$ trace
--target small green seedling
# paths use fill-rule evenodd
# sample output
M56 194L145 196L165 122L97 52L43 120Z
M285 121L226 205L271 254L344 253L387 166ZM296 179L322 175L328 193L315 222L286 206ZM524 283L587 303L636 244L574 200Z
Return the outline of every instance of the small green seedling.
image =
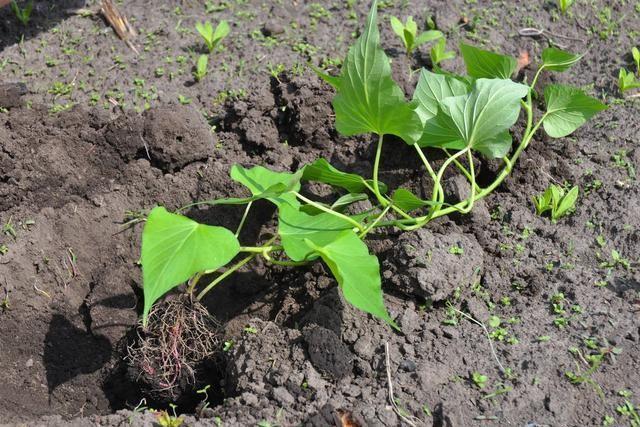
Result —
M193 73L194 78L198 82L202 80L207 74L208 60L209 60L208 56L203 54L199 56Z
M413 51L420 46L428 42L436 40L442 37L443 35L439 30L429 30L417 35L417 25L412 16L409 16L404 24L395 16L391 16L390 21L393 30L401 39L405 47L407 56L410 56Z
M556 84L548 85L542 90L547 110L538 116L533 94L541 92L536 83L542 71L559 72L570 68L581 56L549 48L543 51L543 63L530 85L512 80L517 66L517 59L464 44L460 47L467 71L466 75L421 70L417 86L410 101L393 78L389 59L382 47L378 25L378 0L373 0L364 30L348 52L338 76L315 72L337 92L332 103L335 114L335 129L344 137L360 136L362 141L375 134L375 156L368 177L340 170L322 158L301 166L298 170L279 171L256 165L250 168L234 164L229 177L246 188L244 196L195 202L172 213L160 205L150 211L142 233L141 261L144 293L143 328L154 303L183 283L188 283L187 292L199 301L222 281L258 257L268 264L294 267L324 261L347 302L398 329L385 306L379 260L366 243L368 234L380 228L409 231L418 229L443 216L470 213L476 202L492 194L511 173L523 151L534 141L534 135L542 128L553 139L571 134L607 106L576 88ZM383 144L405 144L414 151L426 179L430 182L431 193L425 200L405 188L391 189L380 180L379 173L384 156ZM251 246L242 230L254 201L268 201L276 207L275 222L270 238ZM201 206L245 205L244 213L234 229L200 223L184 215L185 210ZM452 173L459 173L469 184L469 195L462 201L447 201L443 180ZM480 158L501 160L500 168L491 182L480 182L475 166ZM333 187L333 202L329 204L312 199L302 187L313 182ZM568 212L575 203L577 188L558 200L554 219ZM510 132L524 111L526 126L515 143ZM439 150L445 159L436 166L429 156L432 150ZM507 340L509 332L499 327L493 339ZM368 200L366 209L356 210L356 202ZM454 312L448 311L451 324L458 323ZM222 350L229 351L234 343L229 340Z
M627 91L634 89L640 88L640 81L632 71L628 71L624 68L621 68L619 72L618 81L618 86L621 93L623 94ZM636 72L640 77L640 50L636 47L632 47L632 57L636 68Z
M485 387L486 386L488 381L488 377L485 375L481 374L478 372L473 372L471 376L471 378L473 382L477 387L481 389Z
M561 187L554 184L551 184L543 194L533 197L533 201L538 215L542 215L546 212L550 212L551 219L554 223L558 220L572 212L575 208L579 193L579 186L574 186L567 192Z
M162 411L157 414L157 423L162 427L179 427L183 424L184 420L182 417L178 417L176 410L177 406L173 404L170 404L171 410L172 408L173 415L169 414L169 412L165 410Z
M562 13L566 15L569 9L573 4L575 0L559 0L557 1L558 7Z
M29 0L24 8L20 8L16 0L11 1L11 8L17 19L26 27L29 23L31 18L31 14L33 9L33 0Z
M621 93L623 94L628 91L634 89L640 88L640 80L638 80L633 72L629 72L624 68L619 69L618 83L618 87Z
M430 56L433 68L438 69L441 62L451 59L455 58L456 55L455 52L446 50L446 39L442 36L432 47L430 51Z
M201 36L205 42L210 53L213 53L216 48L219 44L230 32L230 26L226 20L222 20L216 27L215 30L210 22L200 23L196 23L196 29Z

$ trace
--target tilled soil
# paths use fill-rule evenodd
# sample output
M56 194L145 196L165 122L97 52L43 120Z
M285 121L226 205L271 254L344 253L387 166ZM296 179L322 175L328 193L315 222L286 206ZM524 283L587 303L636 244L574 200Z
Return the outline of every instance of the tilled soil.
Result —
M627 59L640 18L632 3L611 6L613 28L602 23L607 4L595 1L575 8L573 17L558 17L553 5L428 2L416 10L391 2L383 11L383 41L394 61L394 72L410 94L416 81L406 77L408 68L426 63L426 49L408 61L388 28L386 15L435 13L437 24L449 33L451 47L463 39L515 55L524 48L535 58L548 41L519 38L516 29L534 25L574 39L554 39L588 55L572 71L544 78L581 86L610 103L610 108L569 138L554 141L539 136L520 160L512 176L468 216L437 220L426 229L405 235L392 231L372 235L368 245L380 258L387 305L403 331L399 333L345 304L322 264L291 270L255 263L215 289L204 304L223 325L227 350L198 378L200 387L210 383L210 408L196 407L193 397L184 407L188 424L254 425L263 420L275 425L341 425L347 417L362 425L401 425L400 413L418 425L600 425L606 414L616 419L615 425L628 425L631 420L615 411L626 399L640 405L640 276L638 272L640 192L635 173L640 166L638 103L616 99L615 74ZM0 223L12 225L0 237L8 251L0 256L0 295L10 303L0 311L0 369L4 373L0 388L2 422L35 425L152 424L155 414L131 412L144 398L123 360L140 312L141 280L138 262L141 224L126 222L159 203L173 209L195 200L244 194L227 176L231 164L262 165L289 171L322 156L340 168L369 175L373 153L368 138L341 138L332 126L331 89L306 70L270 76L264 71L265 59L290 65L308 59L291 50L300 37L322 54L311 59L342 56L357 25L343 4L326 4L327 16L309 2L289 6L256 2L236 3L210 17L231 19L235 30L210 77L197 85L189 82L189 67L160 61L165 56L186 55L195 38L179 30L204 17L202 4L129 1L122 6L141 28L159 31L138 60L98 20L62 13L73 2L56 2L49 8L36 1L35 23L22 44L13 44L16 26L7 11L0 12L2 79L26 81L28 107L15 107L0 115ZM582 192L575 213L555 224L536 215L530 198L553 182L579 184ZM382 176L386 184L428 191L410 150L399 141L386 144ZM274 229L273 210L266 202L255 210L242 237L247 244L267 239ZM188 214L200 221L234 227L242 211L228 207L191 210ZM46 60L62 58L71 40L75 50L94 59L84 64L72 59L50 67ZM47 90L59 79L78 82L72 94L58 97ZM461 197L465 187L452 175L446 185L449 200ZM145 99L132 80L144 78L152 109L140 114ZM587 375L586 357L602 351L600 368ZM116 89L124 96L105 96L91 109L91 93ZM487 181L494 175L495 163L483 162L480 177ZM69 111L52 114L52 104L80 103ZM490 340L481 326L454 311L456 307L489 327ZM254 27L275 37L275 45L246 29ZM482 388L470 379L474 371L488 376ZM191 106L175 102L179 93L192 99ZM326 198L326 188L314 187L307 190ZM357 4L357 16L362 17L369 5ZM166 67L164 76L154 77L158 66ZM127 67L113 66L116 54ZM566 372L583 379L572 383ZM465 15L473 24L458 24ZM623 261L613 262L614 249ZM449 66L461 70L459 59ZM147 397L146 406L159 407Z

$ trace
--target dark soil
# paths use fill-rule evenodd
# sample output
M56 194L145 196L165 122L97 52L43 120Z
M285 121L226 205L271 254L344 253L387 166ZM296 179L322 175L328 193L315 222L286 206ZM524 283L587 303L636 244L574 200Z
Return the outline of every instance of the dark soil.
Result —
M615 425L630 425L630 419L615 410L627 400L640 406L640 190L635 171L640 169L638 100L619 98L616 85L617 69L632 66L628 53L639 38L640 16L637 3L593 1L575 4L569 17L560 17L552 2L421 2L414 11L408 2L384 2L382 36L398 79L410 93L416 81L406 76L408 68L428 64L426 47L408 60L388 27L388 15L423 17L434 13L436 23L448 34L450 49L461 39L514 55L525 49L536 59L548 40L518 37L517 29L534 26L552 31L554 40L572 51L587 51L586 58L569 72L543 78L579 86L606 100L611 107L569 138L552 140L539 136L521 158L512 176L468 216L444 218L413 234L379 233L367 241L381 261L387 307L403 331L399 333L344 303L330 275L321 264L290 270L257 262L214 289L203 303L224 326L224 338L213 365L200 371L197 385L211 384L209 407L189 399L181 407L188 425L213 425L217 416L223 425L341 425L347 417L360 425L401 425L388 396L391 383L400 412L420 418L416 425L601 425L605 416L615 417ZM139 58L115 37L100 18L73 14L79 3L35 1L34 23L24 30L7 9L0 12L0 80L26 83L27 93L18 87L2 92L0 120L0 225L11 225L0 234L0 298L9 302L0 309L0 411L3 423L71 426L151 423L156 415L131 411L146 397L146 405L159 406L129 376L123 359L133 338L142 300L138 262L141 223L127 223L157 204L173 209L193 201L244 194L227 176L231 164L262 165L289 171L322 156L338 167L369 175L373 153L368 138L340 138L332 125L331 89L301 65L308 60L326 65L343 56L358 25L344 3L233 2L207 19L230 19L234 29L205 80L195 85L191 77L192 51L202 49L192 27L207 16L201 2L130 0L121 5L139 31ZM575 213L555 224L536 215L530 198L553 182L579 184L582 192ZM423 193L429 189L405 144L386 143L382 179L391 186L404 185ZM253 212L241 239L248 244L266 240L274 229L273 210L266 202ZM242 211L229 207L194 209L188 214L200 221L234 227ZM579 384L571 382L566 372L586 373L585 357L603 351L601 366ZM459 198L466 188L452 176L446 184L449 199ZM487 325L494 338L490 342L482 327L457 313L455 307ZM72 86L67 95L50 93L55 81ZM483 389L470 380L474 371L489 377ZM494 164L481 164L481 177L491 178ZM275 78L267 72L268 64L286 69ZM359 1L355 14L361 19L369 5ZM326 197L326 189L313 187L306 190ZM178 94L191 99L190 106L178 103ZM445 66L461 70L458 58ZM613 249L625 261L612 263Z

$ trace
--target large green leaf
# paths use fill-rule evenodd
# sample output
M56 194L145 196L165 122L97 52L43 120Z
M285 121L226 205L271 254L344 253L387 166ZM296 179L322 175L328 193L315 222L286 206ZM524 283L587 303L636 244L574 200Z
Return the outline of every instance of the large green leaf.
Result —
M433 73L423 68L420 74L419 80L414 93L413 98L417 103L416 110L420 117L423 123L437 115L438 109L443 99L448 97L465 95L469 89L465 83L451 76Z
M542 54L543 66L546 69L553 71L561 72L569 69L574 64L580 60L584 56L581 54L575 55L553 47L549 47L544 49Z
M398 136L411 145L420 137L422 126L419 118L411 104L406 101L403 91L392 79L389 59L380 46L380 37L377 25L377 0L374 0L367 21L364 31L355 44L351 47L342 67L337 93L333 100L336 117L336 129L345 136L373 133L380 135L389 134Z
M468 74L475 78L496 78L509 79L514 72L517 66L517 60L512 57L495 53L477 48L473 46L461 43L460 50L467 68Z
M231 170L230 174L231 178L247 187L255 198L266 198L280 208L284 203L296 207L300 205L293 193L300 190L300 180L304 170L300 170L294 174L286 172L275 172L261 166L256 166L250 169L246 169L239 165L234 165Z
M307 246L304 239L309 239L321 245L333 241L339 233L345 230L350 230L355 227L347 221L334 215L324 212L314 215L299 211L287 205L280 207L278 232L281 238L281 242L288 257L295 261L301 261L307 259L313 258L313 250Z
M362 193L372 186L371 180L366 180L359 175L340 171L334 167L324 158L320 158L314 162L305 166L302 178L303 180L320 182L345 189L351 193ZM379 182L379 186L382 193L386 193L388 187L383 183Z
M323 260L329 267L337 281L346 300L351 304L363 311L371 314L385 321L397 329L398 328L389 315L384 304L378 260L374 255L370 255L366 245L353 231L347 230L340 233L328 242L319 242L309 238L304 240L308 246L320 255Z
M512 140L508 130L517 120L520 110L520 101L529 91L529 87L506 79L480 79L475 82L470 94L450 97L442 99L437 116L426 121L424 133L419 142L420 146L426 146L450 148L460 150L468 146L490 158L501 158L509 152Z
M239 252L240 245L233 233L225 228L200 224L186 217L168 212L162 207L156 207L149 213L142 235L142 243L141 258L143 277L144 303L143 320L146 324L146 318L154 302L170 290L191 278L196 273L208 270L215 270L230 262Z
M548 85L544 91L544 95L547 108L543 123L544 128L548 135L554 138L559 138L569 135L600 111L607 109L607 106L596 99L588 96L579 89L561 85Z

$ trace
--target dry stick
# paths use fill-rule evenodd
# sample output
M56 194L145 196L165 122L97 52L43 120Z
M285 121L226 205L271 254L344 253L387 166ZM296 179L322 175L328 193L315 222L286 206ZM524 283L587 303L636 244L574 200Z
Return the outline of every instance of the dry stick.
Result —
M131 40L137 36L137 33L129 23L127 19L117 8L113 3L112 0L102 0L100 11L107 21L112 27L120 39L124 41L130 49L131 49L138 55L138 51L131 41Z
M498 365L501 372L503 373L506 371L505 369L499 360L491 339L490 335L485 325L471 316L459 310L452 306L451 307L453 310L466 318L471 321L482 327L486 335L489 342L490 348L494 358Z
M387 340L385 343L385 359L387 378L388 388L388 392L389 400L395 413L404 421L409 425L413 427L417 427L417 423L423 424L419 418L411 415L407 416L402 413L396 404L393 389L393 385L391 373L390 358L389 344Z

